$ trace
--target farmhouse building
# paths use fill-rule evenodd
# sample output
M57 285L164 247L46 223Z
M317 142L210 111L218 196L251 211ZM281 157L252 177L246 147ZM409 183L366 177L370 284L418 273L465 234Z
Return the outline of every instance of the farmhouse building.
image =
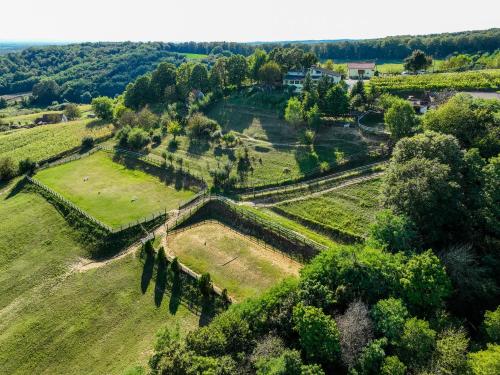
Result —
M374 76L375 72L375 62L359 62L357 63L347 63L348 74L349 79L368 79Z
M48 114L43 114L42 117L35 119L34 123L38 125L47 124L54 124L63 122L67 122L68 120L65 114L61 113L46 113Z
M289 71L285 76L282 84L295 87L295 92L302 92L304 81L307 74L309 74L313 83L317 83L321 78L325 76L330 78L334 83L339 83L341 79L341 75L339 73L317 66L312 66L311 68L305 71Z

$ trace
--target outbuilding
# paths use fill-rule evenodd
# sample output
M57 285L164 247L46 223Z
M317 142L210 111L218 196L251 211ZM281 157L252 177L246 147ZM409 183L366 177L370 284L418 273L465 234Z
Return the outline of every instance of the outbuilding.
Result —
M368 79L374 76L375 72L375 62L354 62L352 63L347 63L348 75L349 79Z

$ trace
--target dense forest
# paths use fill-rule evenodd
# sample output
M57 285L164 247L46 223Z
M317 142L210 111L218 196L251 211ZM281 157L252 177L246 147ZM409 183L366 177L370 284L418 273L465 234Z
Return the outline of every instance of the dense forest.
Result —
M397 36L370 40L322 42L318 43L266 43L260 44L225 42L147 43L122 42L118 43L89 43L29 48L19 52L8 53L0 56L0 95L4 94L31 91L36 83L46 78L54 80L59 86L59 96L69 101L78 102L88 102L93 97L104 95L112 97L122 92L128 83L140 76L151 71L163 60L178 64L186 59L182 53L214 54L240 54L246 56L252 55L256 48L261 48L268 52L278 47L290 47L295 46L307 52L312 52L320 59L351 60L375 59L400 60L406 57L415 49L419 49L436 58L442 58L455 53L490 53L500 48L500 28L491 30L440 34L421 36Z
M137 43L125 42L123 43L88 43L59 46L37 47L28 48L20 52L6 54L0 57L0 94L14 93L31 91L34 85L45 78L55 80L60 87L62 97L70 101L79 102L87 102L89 98L101 95L113 96L123 91L127 84L139 76L152 70L161 61L168 61L179 64L185 58L181 55L171 53L169 45L162 43Z

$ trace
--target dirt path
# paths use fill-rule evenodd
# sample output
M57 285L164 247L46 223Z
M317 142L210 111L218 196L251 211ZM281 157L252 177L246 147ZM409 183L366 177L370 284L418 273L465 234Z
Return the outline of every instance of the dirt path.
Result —
M73 272L83 272L87 271L91 269L99 268L107 265L113 262L135 253L142 247L142 244L139 240L124 250L112 257L101 261L93 260L86 258L81 258L75 263L70 267ZM177 218L179 214L179 210L174 210L170 212L170 216L168 220L163 224L158 227L152 232L155 238L160 236L161 237L165 237L167 227L171 227Z
M338 185L331 187L327 189L317 191L306 195L302 195L297 197L274 202L272 203L256 203L250 204L256 207L270 207L275 206L279 204L287 203L304 200L316 197L328 193L332 191L365 181L377 178L383 175L384 172L378 172L367 176L363 176L358 178L354 178Z

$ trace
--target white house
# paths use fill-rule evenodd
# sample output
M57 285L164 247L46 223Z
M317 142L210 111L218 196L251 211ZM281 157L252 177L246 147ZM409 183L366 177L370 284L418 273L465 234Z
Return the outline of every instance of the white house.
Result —
M289 71L283 79L283 85L294 86L296 92L301 92L303 88L303 84L306 76L309 73L313 83L317 83L322 77L326 76L330 78L335 84L340 82L341 78L341 74L318 66L313 66L306 71Z
M355 63L347 63L348 75L349 79L368 79L374 76L375 70L375 62L357 62Z

